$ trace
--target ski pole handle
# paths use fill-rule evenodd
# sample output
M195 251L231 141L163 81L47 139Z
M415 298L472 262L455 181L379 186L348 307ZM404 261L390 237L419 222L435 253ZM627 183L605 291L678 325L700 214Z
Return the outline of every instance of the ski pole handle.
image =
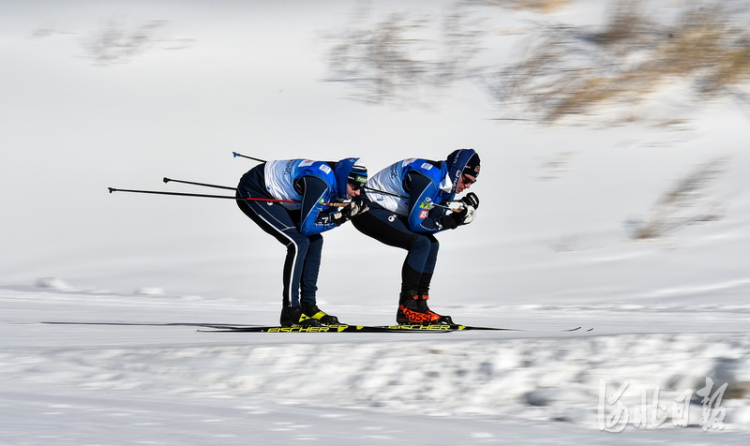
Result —
M232 152L234 158L239 157L249 159L263 163L267 161L262 159L261 159L245 155L236 152Z

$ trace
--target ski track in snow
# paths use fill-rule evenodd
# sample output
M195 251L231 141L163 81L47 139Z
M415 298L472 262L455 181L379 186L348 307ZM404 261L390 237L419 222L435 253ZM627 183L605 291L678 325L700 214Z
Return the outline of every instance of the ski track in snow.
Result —
M648 427L671 430L679 437L685 432L737 434L750 430L750 336L735 327L748 325L750 306L715 307L690 320L691 333L669 323L696 308L674 306L644 312L642 306L583 306L455 307L452 312L481 322L482 312L508 315L508 320L483 324L511 326L529 331L383 334L325 334L203 333L194 323L237 323L238 302L162 295L119 295L71 291L68 285L45 289L0 288L0 334L5 342L0 354L0 381L14 384L1 392L6 405L16 400L20 412L48 419L101 419L104 426L114 419L126 419L138 431L171 422L159 410L174 403L199 407L203 418L189 421L204 426L249 418L256 423L265 416L277 421L257 425L256 431L291 434L297 439L321 439L304 429L304 422L279 423L278 413L291 408L298 417L314 416L314 424L342 422L336 417L423 417L464 422L537 423L552 422L600 434L602 414L611 416L616 405L600 406L603 382L608 396L628 383L619 401L629 409L629 433L648 430L632 427L644 392L650 398L658 387L661 421ZM706 377L728 385L721 405L726 411L721 430L702 431L702 404L695 392L706 385ZM675 401L688 389L692 394L685 428L672 418ZM472 435L472 444L496 440L497 431L480 425ZM275 316L275 307L241 315L246 320L267 320ZM559 332L577 320L596 328L591 332ZM373 444L393 440L393 433L371 432ZM67 443L60 436L60 444L72 444L84 438L77 434ZM226 433L226 442L239 434ZM134 402L146 398L146 407ZM624 321L638 321L625 328ZM186 416L198 416L193 408Z

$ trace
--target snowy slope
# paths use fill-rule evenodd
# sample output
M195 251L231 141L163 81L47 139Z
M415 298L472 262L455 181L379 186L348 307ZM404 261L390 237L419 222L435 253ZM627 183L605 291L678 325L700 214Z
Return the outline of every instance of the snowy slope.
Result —
M655 444L747 444L750 428L750 308L748 156L750 129L746 106L727 98L690 111L687 130L667 132L638 123L606 128L536 126L522 122L494 120L508 116L473 85L457 85L427 109L366 106L348 99L344 84L325 82L324 35L351 22L351 2L224 2L208 7L198 2L0 2L0 80L4 87L0 104L0 206L3 210L0 253L0 445L152 444L283 444L356 438L360 444L452 443L457 444ZM475 147L483 159L481 180L471 189L483 200L475 223L440 236L441 254L430 305L463 323L514 328L524 331L392 334L223 334L197 332L200 323L271 324L277 320L283 248L244 217L230 201L108 193L107 187L203 192L216 191L162 183L163 176L232 186L254 163L232 158L232 150L263 158L305 157L327 159L360 156L373 172L409 155L440 159L457 147ZM347 322L379 325L392 323L403 253L373 242L349 226L327 233L319 288L321 306ZM629 220L647 218L659 196L699 165L721 157L729 161L706 199L724 204L722 220L681 227L656 241L630 241ZM114 62L96 59L91 45L106 29L149 32L154 40L134 53L107 54ZM495 25L503 31L497 39L511 49L538 14L507 10ZM604 2L580 0L550 16L555 21L594 24L600 21ZM374 2L374 14L408 8L439 15L451 2ZM714 399L711 413L699 393L708 377L715 381L706 395ZM594 331L562 332L578 325ZM656 389L659 409L651 409Z
M198 333L199 324L242 323L248 320L271 323L277 314L273 306L247 313L241 301L155 295L120 295L49 289L5 289L0 290L2 351L0 358L2 379L2 444L178 444L240 444L250 438L279 445L292 440L362 437L363 444L389 444L423 440L423 429L460 444L482 444L515 437L519 445L563 438L582 443L657 441L696 444L720 434L722 444L746 443L750 421L747 400L749 343L745 331L750 318L750 307L675 307L652 311L622 306L452 308L453 313L472 323L493 323L528 331L492 333L298 334ZM705 375L732 382L721 405L726 411L721 430L703 422L700 398L691 403L686 418L671 418L679 395L705 387ZM609 395L627 381L628 387L619 400L628 408L628 427L618 436L600 429L619 430L620 425L606 421L616 405L599 406L602 379ZM661 406L655 422L636 428L633 423L643 390L651 397L657 387ZM374 308L344 306L340 316L376 324L391 319ZM560 332L573 324L596 327L592 332ZM685 313L699 315L686 321Z

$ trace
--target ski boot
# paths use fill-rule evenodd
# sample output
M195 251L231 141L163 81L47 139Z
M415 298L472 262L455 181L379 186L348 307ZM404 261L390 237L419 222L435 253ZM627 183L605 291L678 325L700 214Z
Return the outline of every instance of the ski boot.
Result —
M429 298L429 294L418 294L419 299L418 302L420 307L423 312L433 315L437 317L437 322L441 324L446 324L451 325L453 324L452 317L445 315L440 315L429 309L427 302Z
M315 302L310 303L306 303L302 302L302 314L300 317L300 321L304 320L302 319L316 321L323 325L336 325L341 324L336 316L330 315L320 310Z
M320 321L309 317L305 314L300 306L283 306L280 318L280 325L285 327L294 326L318 326L322 325Z
M415 324L427 325L440 323L440 315L430 312L425 300L420 298L420 295L415 292L402 292L400 296L400 301L396 317L397 323L402 325Z

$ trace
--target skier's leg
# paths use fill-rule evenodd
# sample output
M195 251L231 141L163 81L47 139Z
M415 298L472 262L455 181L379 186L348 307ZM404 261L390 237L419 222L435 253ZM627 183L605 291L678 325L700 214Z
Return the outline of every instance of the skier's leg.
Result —
M432 241L435 237L421 235L410 231L405 220L393 213L384 209L375 207L368 212L352 220L355 227L361 232L387 245L401 248L407 250L407 255L402 266L401 275L401 289L397 314L397 323L423 323L436 322L439 316L427 313L421 309L422 303L419 297L418 288L426 267L430 267L433 271L437 252ZM430 259L433 253L435 258Z

